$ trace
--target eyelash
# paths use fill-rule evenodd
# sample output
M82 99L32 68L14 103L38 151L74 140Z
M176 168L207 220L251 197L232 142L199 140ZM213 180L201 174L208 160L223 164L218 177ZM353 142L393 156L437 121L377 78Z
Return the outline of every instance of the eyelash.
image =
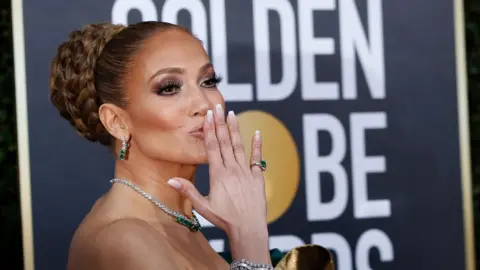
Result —
M180 89L182 85L182 83L178 81L168 81L161 85L161 86L157 92L157 94L162 95L173 95L179 92ZM217 86L222 80L221 76L214 75L213 77L204 81L201 86L207 88L213 88ZM208 86L203 85L207 82ZM171 91L174 90L173 92Z
M181 87L183 85L178 81L167 81L161 85L157 92L158 95L171 95L176 94ZM174 92L171 92L171 90L174 90Z
M202 83L202 84L207 83L211 84L209 85L211 86L204 86L202 87L211 88L216 87L222 80L223 78L220 76L214 75L214 76L207 80Z

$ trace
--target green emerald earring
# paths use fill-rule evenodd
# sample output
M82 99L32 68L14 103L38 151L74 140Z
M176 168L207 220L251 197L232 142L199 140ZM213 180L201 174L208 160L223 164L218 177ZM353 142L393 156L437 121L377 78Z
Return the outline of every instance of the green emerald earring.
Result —
M122 147L120 153L120 160L124 160L126 156L127 152L127 150L128 146L129 146L125 136L122 136Z

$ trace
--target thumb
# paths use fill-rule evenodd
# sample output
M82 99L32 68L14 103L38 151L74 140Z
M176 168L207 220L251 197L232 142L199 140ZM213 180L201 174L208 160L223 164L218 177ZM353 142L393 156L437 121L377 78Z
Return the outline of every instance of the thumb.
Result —
M199 192L191 182L185 179L176 177L177 178L168 179L167 184L179 192L184 196L190 201L197 212L201 209L205 209L205 208L207 201Z

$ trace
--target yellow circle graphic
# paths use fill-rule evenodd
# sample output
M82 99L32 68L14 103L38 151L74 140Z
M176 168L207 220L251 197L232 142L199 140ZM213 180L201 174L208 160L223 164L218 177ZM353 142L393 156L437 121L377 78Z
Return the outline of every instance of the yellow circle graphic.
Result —
M271 114L260 111L246 111L238 114L238 119L240 123L240 131L249 159L251 150L251 140L256 130L260 130L262 138L262 154L267 163L267 169L264 174L266 185L267 211L267 219L268 223L272 223L282 216L290 206L294 199L298 189L300 174L299 156L294 139L284 124Z

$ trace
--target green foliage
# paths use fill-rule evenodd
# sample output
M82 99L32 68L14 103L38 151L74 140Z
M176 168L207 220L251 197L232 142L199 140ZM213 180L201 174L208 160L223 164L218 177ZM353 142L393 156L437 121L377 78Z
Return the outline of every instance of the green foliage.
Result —
M15 97L13 61L13 52L10 3L3 0L0 4L0 118L0 260L4 263L11 262L11 269L21 269L23 264L21 234L21 221L20 216L18 176L16 137Z

